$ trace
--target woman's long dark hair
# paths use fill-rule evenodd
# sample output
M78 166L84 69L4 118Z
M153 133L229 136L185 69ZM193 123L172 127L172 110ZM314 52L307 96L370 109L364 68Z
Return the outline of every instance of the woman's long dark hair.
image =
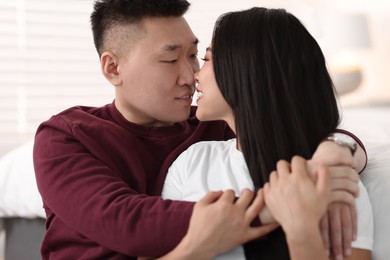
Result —
M214 69L217 82L223 96L232 108L235 118L236 132L252 179L256 188L260 188L268 181L269 173L275 169L277 160L284 159L290 161L293 155L300 155L306 158L310 158L318 145L329 133L334 132L339 122L339 114L332 81L327 70L324 56L316 41L296 17L282 9L253 8L248 10L228 13L220 17L215 26L212 42L212 48ZM282 259L275 255L269 255L270 259ZM268 259L265 255L260 259ZM287 250L286 245L283 250Z

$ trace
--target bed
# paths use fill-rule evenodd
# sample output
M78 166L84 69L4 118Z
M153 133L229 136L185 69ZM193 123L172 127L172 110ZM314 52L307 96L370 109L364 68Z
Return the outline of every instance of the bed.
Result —
M0 218L3 237L0 249L0 259L11 260L15 259L20 260L27 259L31 260L40 259L40 245L44 232L44 213L34 177L32 158L32 152L33 142L31 141L0 158ZM384 107L361 107L345 109L341 128L347 129L359 136L366 146L369 160L365 171L361 174L361 178L369 194L374 214L374 239L373 260L385 260L390 259L390 244L389 240L390 232L390 226L387 222L390 218L390 106Z
M30 141L10 152L0 159L0 219L3 232L0 259L9 260L16 260L31 259L29 260L41 259L40 252L40 246L44 233L45 213L42 207L42 202L36 186L33 165L32 155L33 141Z

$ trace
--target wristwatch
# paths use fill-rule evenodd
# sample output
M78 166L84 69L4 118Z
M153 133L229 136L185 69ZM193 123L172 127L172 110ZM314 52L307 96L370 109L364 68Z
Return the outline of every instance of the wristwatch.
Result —
M353 157L357 149L357 144L355 140L350 136L342 133L333 133L329 135L328 135L325 140L328 141L332 141L337 144L341 146L343 146L349 148L352 154Z

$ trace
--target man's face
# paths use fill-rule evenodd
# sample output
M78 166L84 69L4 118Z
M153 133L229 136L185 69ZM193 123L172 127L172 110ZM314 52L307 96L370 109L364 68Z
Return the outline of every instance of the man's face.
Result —
M118 68L122 83L116 87L116 105L125 118L134 123L152 126L165 126L188 119L194 88L194 72L199 71L199 63L197 57L197 39L183 17L169 17L167 18L144 18L143 23L146 33L142 38L132 45L127 55L123 57L119 63Z

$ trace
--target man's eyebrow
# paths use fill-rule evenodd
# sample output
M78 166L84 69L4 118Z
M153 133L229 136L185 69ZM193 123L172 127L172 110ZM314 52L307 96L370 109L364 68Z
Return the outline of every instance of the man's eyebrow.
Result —
M165 45L162 49L164 51L175 51L177 49L182 47L181 45L177 44L167 44L169 45Z
M182 47L182 45L178 44L169 44L165 45L162 49L164 51L174 51ZM197 38L191 43L194 45L198 45L199 41Z

